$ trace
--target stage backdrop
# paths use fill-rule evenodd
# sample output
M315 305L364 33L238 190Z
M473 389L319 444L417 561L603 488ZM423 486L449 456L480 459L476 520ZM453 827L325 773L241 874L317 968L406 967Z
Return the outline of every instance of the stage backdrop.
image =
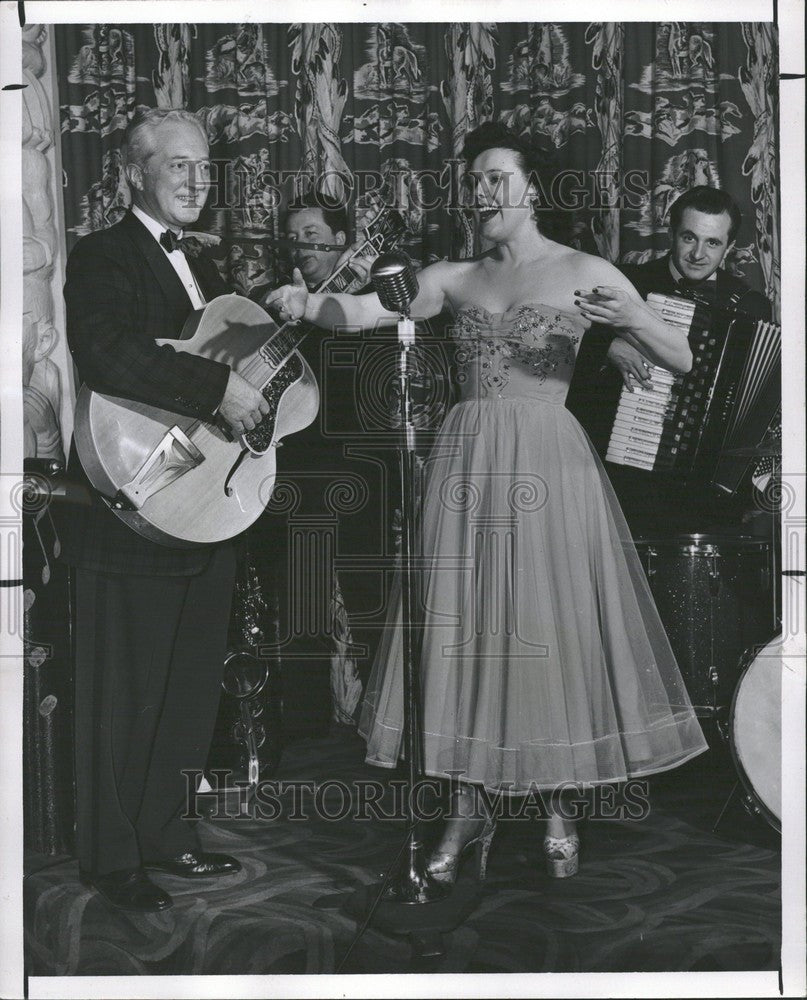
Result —
M777 133L777 41L773 25L673 22L653 24L574 23L360 24L193 24L60 26L55 28L68 248L83 234L115 222L130 203L118 150L124 126L137 105L188 108L204 123L218 167L218 183L201 222L225 238L219 264L232 283L245 292L278 283L286 268L274 249L238 238L251 233L278 234L284 197L295 175L327 175L330 188L352 175L358 218L382 198L397 204L410 227L409 252L420 263L471 252L474 242L459 212L448 216L440 203L467 130L491 118L542 138L555 149L557 168L582 172L564 182L567 195L576 201L573 242L614 262L641 262L667 250L667 209L686 188L704 183L725 188L741 206L745 221L728 266L779 304Z
M637 263L666 252L668 207L687 188L701 183L725 188L740 205L745 222L727 266L779 303L777 131L777 39L772 24L674 23L247 24L69 25L54 28L62 151L64 211L68 252L80 236L118 221L130 202L119 150L124 127L138 105L190 109L204 125L212 147L215 185L198 227L223 236L216 260L230 286L254 296L286 279L289 265L271 239L281 234L283 210L291 194L318 179L331 194L350 188L353 224L362 222L383 203L394 205L404 216L410 232L404 249L421 265L448 256L468 256L476 249L467 216L445 207L457 204L460 153L467 130L496 119L537 138L552 152L554 176L567 172L561 188L546 192L556 202L561 192L573 210L565 219L569 242L614 262ZM348 649L348 623L335 587L336 647L331 668L334 718L350 722L362 687Z

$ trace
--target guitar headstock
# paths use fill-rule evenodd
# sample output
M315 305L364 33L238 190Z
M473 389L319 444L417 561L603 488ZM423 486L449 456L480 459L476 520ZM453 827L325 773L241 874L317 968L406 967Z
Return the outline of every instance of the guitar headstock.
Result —
M399 243L407 233L407 226L401 214L393 208L383 208L379 213L365 228L365 236L368 241L380 236L385 249L390 249Z
M370 263L382 253L391 249L399 242L407 232L407 228L401 215L395 209L383 208L363 231L360 245L355 249L350 258L343 263L337 270L318 287L319 292L337 292L354 291L360 286L357 282L358 276L351 266L351 262L361 257L365 264Z

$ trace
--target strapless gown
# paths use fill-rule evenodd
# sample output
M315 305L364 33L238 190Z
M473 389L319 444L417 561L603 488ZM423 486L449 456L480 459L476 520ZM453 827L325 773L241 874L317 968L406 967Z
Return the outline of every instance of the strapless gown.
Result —
M676 767L707 748L613 489L584 430L564 405L582 332L578 317L541 304L525 304L499 314L475 306L458 312L453 329L461 399L448 413L427 464L420 530L423 556L421 665L425 772L430 775L458 774L462 779L511 793L550 788L567 781L587 785L624 780ZM360 714L359 732L367 740L367 762L392 768L402 754L403 674L399 587L395 585L387 627L374 664Z

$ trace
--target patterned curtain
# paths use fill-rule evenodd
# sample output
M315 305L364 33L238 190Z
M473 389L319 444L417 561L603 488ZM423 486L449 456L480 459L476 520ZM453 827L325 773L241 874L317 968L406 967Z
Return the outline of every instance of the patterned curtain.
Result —
M275 286L288 276L288 263L274 245L288 198L318 180L330 194L350 193L353 219L359 225L383 203L395 205L408 223L407 253L419 263L472 254L475 242L467 218L457 207L461 166L458 159L466 132L486 120L502 120L520 133L539 137L555 151L555 183L547 197L568 207L568 237L572 244L616 262L637 263L667 252L667 215L672 202L689 187L704 183L726 189L741 207L745 222L726 266L769 295L778 316L780 277L777 156L777 41L771 24L665 22L656 24L575 23L259 24L64 25L56 28L68 250L81 235L116 222L130 202L118 152L123 129L137 106L184 107L194 112L207 129L215 166L215 186L198 227L223 236L218 263L229 285L251 295ZM347 621L335 588L336 664L332 674L336 717L349 720L360 690L347 650Z
M115 221L129 202L118 151L122 130L137 105L189 108L207 128L217 169L216 186L202 222L224 237L219 265L232 284L247 293L282 280L287 264L272 247L243 237L277 236L284 203L318 176L331 193L351 190L354 218L360 222L384 199L403 212L410 230L407 251L421 263L472 252L472 236L461 213L444 209L457 203L458 157L466 131L489 119L501 119L520 132L542 137L556 149L557 189L549 194L569 206L572 243L616 262L641 262L666 251L668 207L690 185L705 183L725 188L740 205L745 222L727 266L779 304L776 29L770 24L665 22L656 24L475 23L471 24L69 25L56 27L68 242Z

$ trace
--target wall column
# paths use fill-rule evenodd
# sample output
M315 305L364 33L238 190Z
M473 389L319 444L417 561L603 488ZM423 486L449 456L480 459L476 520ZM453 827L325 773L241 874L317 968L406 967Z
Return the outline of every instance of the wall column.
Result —
M25 457L63 458L73 427L74 381L72 364L65 336L65 314L62 290L64 276L65 248L59 139L60 135L57 90L54 72L55 55L49 29L40 25L26 25L22 30L23 101L22 126L23 261L23 372Z

